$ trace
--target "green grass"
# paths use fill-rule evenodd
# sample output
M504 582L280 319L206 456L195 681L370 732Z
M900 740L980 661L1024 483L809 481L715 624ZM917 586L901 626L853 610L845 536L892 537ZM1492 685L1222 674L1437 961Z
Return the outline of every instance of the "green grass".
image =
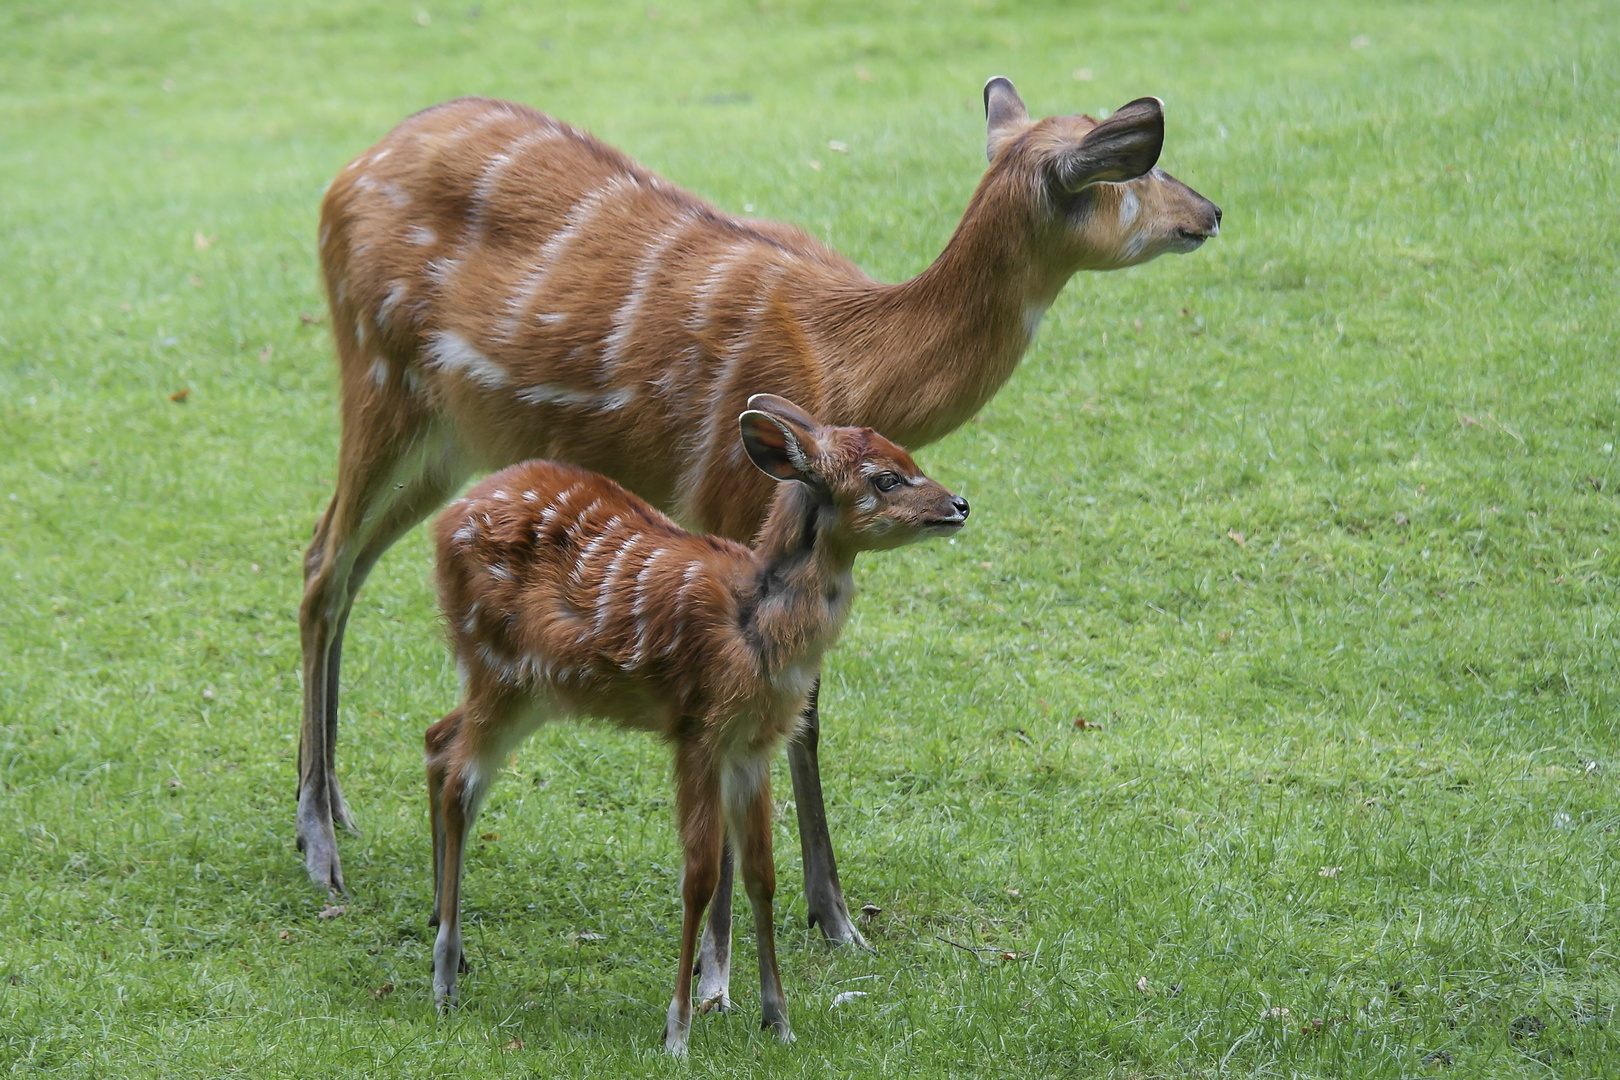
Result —
M1400 1076L1432 1074L1507 1077L1620 1075L1617 585L1620 22L1605 3L1207 4L825 3L421 6L378 3L15 3L0 9L0 812L0 1072L93 1077L568 1075ZM1008 73L1036 113L1105 109L1147 92L1168 102L1166 167L1224 206L1225 234L1195 255L1070 283L1018 374L979 419L920 457L976 506L963 537L863 562L856 615L827 671L823 758L844 879L853 903L875 903L874 956L830 950L805 929L790 789L779 769L782 960L798 1044L784 1049L758 1033L751 936L739 941L736 1015L701 1019L686 1065L658 1055L679 910L665 759L653 741L575 726L541 732L495 789L469 869L467 1006L441 1019L428 1003L428 862L419 735L456 694L427 588L428 546L413 532L373 575L349 632L340 767L365 834L341 841L353 899L327 920L292 847L299 553L330 490L336 443L333 363L313 252L317 200L333 172L408 112L462 92L508 95L583 125L721 206L798 221L889 281L918 272L946 240L983 166L979 85Z

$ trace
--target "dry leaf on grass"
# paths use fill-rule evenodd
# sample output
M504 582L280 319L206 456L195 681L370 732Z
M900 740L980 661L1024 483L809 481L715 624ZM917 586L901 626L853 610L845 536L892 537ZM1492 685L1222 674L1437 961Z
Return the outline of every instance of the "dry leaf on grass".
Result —
M377 999L382 998L394 992L396 986L390 982L382 985L372 990L372 996Z
M322 910L317 913L317 918L323 920L330 920L341 916L346 913L348 909L347 905L336 904L338 905L326 905Z
M189 387L184 387L174 392L169 395L169 400L174 403L183 404L187 401L190 391Z

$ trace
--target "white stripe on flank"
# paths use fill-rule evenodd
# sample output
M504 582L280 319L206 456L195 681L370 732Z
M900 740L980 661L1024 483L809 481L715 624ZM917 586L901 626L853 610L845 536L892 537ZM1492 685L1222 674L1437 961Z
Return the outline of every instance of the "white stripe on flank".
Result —
M629 660L621 666L628 670L632 670L640 666L644 660L650 628L645 618L646 590L647 580L653 571L657 560L667 552L667 548L657 548L647 558L635 579L631 612L636 624L636 635L635 648Z
M384 327L388 316L393 310L405 297L408 291L408 284L403 280L395 280L391 285L388 292L379 305L375 318L376 324L380 330Z
M472 347L466 339L450 331L441 331L430 336L425 350L429 357L425 365L445 372L459 372L472 381L486 388L493 389L506 385L510 380L504 369Z
M602 503L599 497L586 506L576 517L565 531L565 535L576 542L579 540L577 535L589 528L589 516Z
M576 584L582 582L584 573L590 560L608 539L606 533L598 533L581 552L576 562L572 578Z
M448 288L460 268L460 260L452 257L440 257L428 260L423 266L423 273L430 281L442 291Z
M696 583L703 568L702 561L691 561L685 570L682 583L677 591L673 607L676 623L676 630L670 641L660 653L665 656L672 655L683 634L686 622L685 613L685 605L689 595L690 588Z
M674 230L664 233L658 242L647 250L632 277L631 288L625 300L614 313L611 329L604 341L600 364L605 374L624 358L624 351L639 317L642 303L665 256L696 219L690 210L681 214L681 222Z
M720 292L731 272L741 261L754 251L754 245L744 243L734 247L729 255L715 264L707 278L691 294L693 305L685 322L688 329L695 334L703 332L709 324L713 300Z
M536 302L547 278L565 249L574 241L614 195L621 193L625 186L624 178L616 176L583 196L564 216L562 226L541 247L534 261L533 268L520 281L506 302L507 317L502 320L498 329L507 341L513 340L523 325L524 315Z
M614 583L630 553L641 539L641 535L637 532L623 542L607 568L599 585L596 606L594 626L595 632L600 634L603 630L615 600Z
M536 532L537 538L555 522L572 496L578 489L580 485L576 483L566 489L549 505L542 512Z
M622 408L636 397L635 388L627 387L613 391L600 393L570 389L550 384L538 384L515 391L515 397L530 405L555 405L561 407L586 408L599 411L612 411Z
M783 276L783 267L772 262L756 280L753 293L755 298L746 311L742 333L730 343L724 367L711 384L704 411L700 434L694 442L683 441L681 448L687 464L678 487L678 504L692 517L690 500L694 498L701 474L716 438L726 438L728 442L735 441L735 416L723 414L722 406L741 366L749 352L778 280Z

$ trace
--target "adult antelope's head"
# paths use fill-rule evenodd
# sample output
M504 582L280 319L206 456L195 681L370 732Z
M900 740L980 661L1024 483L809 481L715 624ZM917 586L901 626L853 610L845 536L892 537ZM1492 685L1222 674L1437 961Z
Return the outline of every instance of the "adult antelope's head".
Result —
M1032 120L1011 81L999 76L991 78L984 87L990 177L1025 195L1036 194L1034 213L1047 219L1034 222L1051 243L1051 256L1065 271L1114 269L1146 262L1165 252L1190 252L1218 234L1222 211L1212 202L1157 167L1164 137L1162 102L1150 96L1131 101L1101 122L1080 114Z

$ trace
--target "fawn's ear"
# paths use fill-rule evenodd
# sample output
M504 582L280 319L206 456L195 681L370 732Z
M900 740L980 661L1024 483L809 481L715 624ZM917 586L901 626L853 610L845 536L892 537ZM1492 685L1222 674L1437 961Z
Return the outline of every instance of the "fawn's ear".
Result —
M1011 81L1003 76L994 76L986 82L983 92L987 123L987 135L986 152L987 160L994 161L997 151L1028 126L1027 110Z
M819 452L819 448L811 431L792 420L756 409L750 409L740 414L739 421L742 442L751 461L766 474L779 481L798 480L819 488L825 483L812 462Z
M1053 174L1059 188L1072 193L1096 182L1123 182L1142 176L1155 166L1162 150L1164 135L1163 103L1155 97L1143 97L1128 103L1086 134L1081 142L1062 153L1052 164Z
M745 407L750 410L765 412L797 425L807 431L814 431L822 425L815 419L788 399L772 394L761 393L750 396Z

